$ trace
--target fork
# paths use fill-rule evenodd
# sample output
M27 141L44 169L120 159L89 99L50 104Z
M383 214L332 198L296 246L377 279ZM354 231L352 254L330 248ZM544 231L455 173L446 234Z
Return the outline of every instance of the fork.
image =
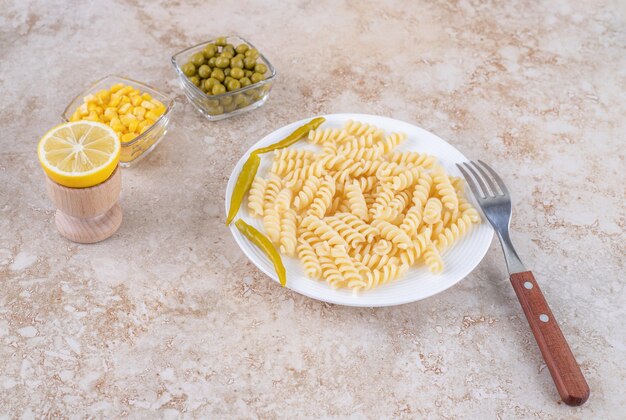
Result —
M511 282L547 366L562 400L567 404L573 406L580 406L588 399L590 391L587 383L554 316L537 283L532 272L525 268L515 250L511 241L509 228L512 211L510 194L504 183L494 170L482 161L466 163L456 165L463 174L487 219L493 227L500 241L504 254Z

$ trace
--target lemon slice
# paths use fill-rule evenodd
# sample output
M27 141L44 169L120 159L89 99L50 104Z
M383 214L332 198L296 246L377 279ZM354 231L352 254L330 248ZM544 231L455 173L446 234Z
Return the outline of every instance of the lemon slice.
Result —
M119 161L121 146L118 136L112 128L100 123L84 120L59 125L47 132L40 141L38 147L38 155L40 163L48 176L54 181L61 185L74 188L84 188L94 186L103 182L113 173Z

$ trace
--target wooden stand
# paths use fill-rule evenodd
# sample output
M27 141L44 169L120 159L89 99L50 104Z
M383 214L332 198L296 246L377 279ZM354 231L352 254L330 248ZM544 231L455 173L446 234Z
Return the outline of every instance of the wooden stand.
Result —
M74 242L81 243L93 243L101 241L113 235L120 227L122 220L122 210L118 203L118 199L121 191L121 171L118 167L106 181L93 187L85 188L69 188L60 185L46 177L46 187L49 196L57 208L55 219L56 226L61 235Z

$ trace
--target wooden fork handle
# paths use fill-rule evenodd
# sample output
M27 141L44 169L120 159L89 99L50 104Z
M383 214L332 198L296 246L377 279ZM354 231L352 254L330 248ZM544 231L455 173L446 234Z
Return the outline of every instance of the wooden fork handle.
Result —
M510 280L525 314L540 350L563 402L572 406L580 406L588 399L590 391L587 383L571 351L569 346L540 289L531 271L510 274Z

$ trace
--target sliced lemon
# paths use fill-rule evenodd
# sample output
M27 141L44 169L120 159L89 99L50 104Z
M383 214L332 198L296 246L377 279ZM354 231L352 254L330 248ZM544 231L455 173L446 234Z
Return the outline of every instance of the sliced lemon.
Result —
M119 161L121 147L119 139L114 130L106 125L95 122L82 120L59 125L47 132L40 141L38 147L38 155L40 163L48 176L54 181L61 185L74 188L84 188L94 186L103 182L113 173Z

